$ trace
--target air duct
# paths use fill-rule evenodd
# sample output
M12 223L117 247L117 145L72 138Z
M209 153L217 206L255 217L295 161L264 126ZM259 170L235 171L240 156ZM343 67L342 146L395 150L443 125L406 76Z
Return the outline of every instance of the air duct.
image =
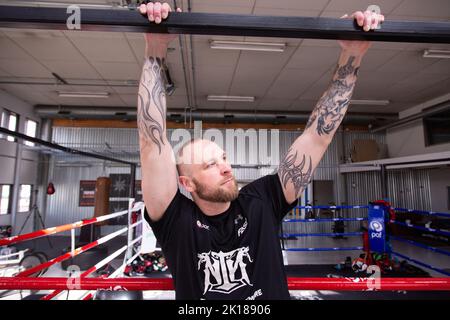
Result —
M211 122L225 122L229 123L234 122L265 123L306 123L310 115L310 112L260 112L256 113L251 111L224 111L210 110L206 109L202 110L191 111L193 120L199 120ZM38 105L34 110L43 118L56 119L60 118L81 119L119 119L136 120L137 109L133 107L94 107L72 106L60 106ZM390 122L398 120L397 114L378 114L348 113L344 119L345 123L362 125L375 124L381 125ZM179 121L182 114L184 114L184 109L168 109L167 116L167 120Z

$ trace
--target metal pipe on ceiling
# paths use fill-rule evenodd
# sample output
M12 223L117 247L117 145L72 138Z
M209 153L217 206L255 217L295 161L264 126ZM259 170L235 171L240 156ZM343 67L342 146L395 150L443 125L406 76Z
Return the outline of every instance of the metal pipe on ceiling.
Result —
M310 112L258 112L258 113L234 110L226 111L222 111L206 109L198 110L192 111L193 120L216 121L224 122L222 121L234 122L238 121L253 122L266 122L270 123L277 122L282 123L291 122L306 122L310 116ZM135 119L137 113L136 108L130 107L94 107L38 105L35 108L35 112L43 118L102 118L100 119L122 118ZM353 122L368 122L393 121L398 119L397 114L375 114L353 113L348 113L344 121ZM184 113L184 109L169 109L167 112L167 119L175 121L181 120Z
M161 33L217 35L267 37L362 40L398 42L435 43L450 43L450 22L406 21L386 21L382 24L382 28L368 32L361 32L361 28L352 19L343 19L320 17L291 17L224 14L202 13L171 13L169 17L160 24L150 24L147 19L135 10L117 9L113 10L82 8L81 30L88 31L142 32ZM67 22L70 15L65 8L6 6L0 6L0 27L9 28L68 30Z

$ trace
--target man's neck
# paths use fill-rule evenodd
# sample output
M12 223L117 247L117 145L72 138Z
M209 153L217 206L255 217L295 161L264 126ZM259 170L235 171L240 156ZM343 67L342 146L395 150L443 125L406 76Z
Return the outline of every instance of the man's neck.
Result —
M204 200L194 196L194 201L196 204L205 215L210 216L215 216L220 214L226 211L230 206L231 202L212 202Z

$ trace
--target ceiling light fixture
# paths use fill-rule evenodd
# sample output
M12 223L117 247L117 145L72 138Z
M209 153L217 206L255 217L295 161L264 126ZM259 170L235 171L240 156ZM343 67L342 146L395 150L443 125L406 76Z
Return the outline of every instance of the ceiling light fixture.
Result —
M58 92L58 96L60 97L69 98L108 98L110 94L109 92Z
M217 101L236 102L253 102L255 101L255 97L251 96L238 96L212 95L208 95L207 98L208 101Z
M214 40L210 40L210 48L213 49L237 50L263 51L266 52L284 52L286 45L285 43L277 43L255 42L229 41Z
M426 58L450 58L450 50L432 49L426 49L428 50L424 50L423 57Z
M391 102L388 100L374 100L364 99L358 100L354 99L356 100L350 100L350 104L361 105L371 105L384 106L389 104Z

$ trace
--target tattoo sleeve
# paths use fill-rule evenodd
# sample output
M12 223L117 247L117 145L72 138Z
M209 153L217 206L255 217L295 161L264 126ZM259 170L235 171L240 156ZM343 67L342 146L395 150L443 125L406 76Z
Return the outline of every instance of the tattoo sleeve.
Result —
M158 147L160 155L164 142L166 126L166 101L163 74L163 60L159 58L149 57L145 61L141 78L138 95L138 109L137 120L140 137L147 143L151 143Z
M336 130L340 124L346 112L355 84L359 65L361 61L361 57L356 57L344 52L340 58L331 83L329 87L322 96L315 107L310 117L304 132L308 131L308 135L302 135L295 141L280 164L278 171L280 181L285 191L287 191L286 197L290 201L299 197L312 178L313 173L324 153ZM316 144L322 141L326 142L323 144Z
M296 197L299 197L301 193L311 180L313 172L312 160L311 156L303 155L299 157L298 155L298 151L293 151L291 147L288 151L285 157L282 161L279 167L278 172L282 185L286 189L289 182L291 182L293 186ZM300 163L296 164L297 159L301 159Z
M347 110L354 87L355 86L356 78L359 69L355 56L349 56L345 64L341 65L338 64L330 86L326 92L321 97L313 111L306 126L306 130L314 126L316 131L319 136L326 135L332 135L340 124Z

